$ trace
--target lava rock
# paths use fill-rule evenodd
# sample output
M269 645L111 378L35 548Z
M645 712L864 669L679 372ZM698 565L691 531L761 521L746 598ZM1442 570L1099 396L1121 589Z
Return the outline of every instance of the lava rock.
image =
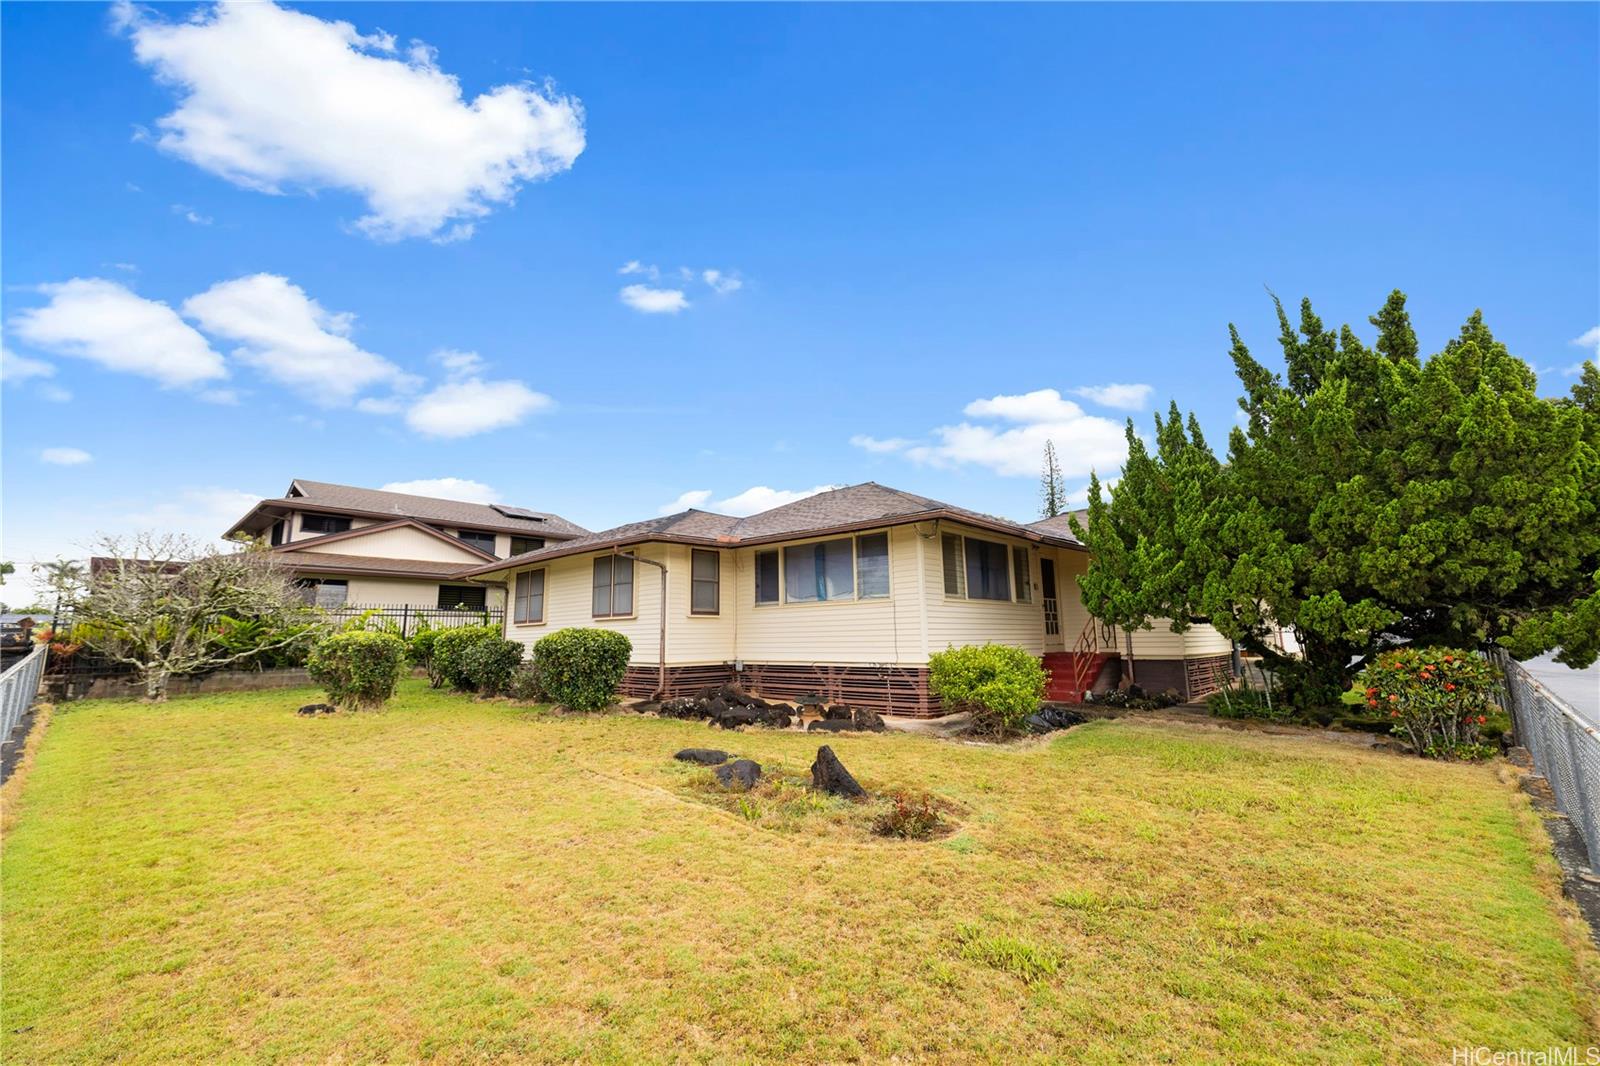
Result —
M330 714L336 712L336 706L326 703L314 703L300 706L296 713L300 715L311 716L319 714Z
M632 710L640 714L651 713L660 713L662 706L662 701L652 700L638 702L632 705Z
M698 700L685 697L679 697L662 702L658 712L662 716L681 719L692 719L705 717L702 706Z
M749 708L724 708L720 713L712 715L710 719L712 723L725 729L733 729L748 725L755 725L760 723L760 712Z
M717 781L725 788L747 791L759 781L762 771L759 764L749 759L740 759L717 766L714 771Z
M848 721L853 720L852 709L845 705L829 705L822 711L823 720L841 720Z
M853 720L847 719L821 719L810 722L805 729L809 732L829 732L836 733L857 731L857 727Z
M713 766L727 762L730 758L729 753L716 749L694 748L686 748L675 753L674 759L681 761L697 763L703 765Z
M852 799L865 798L866 792L838 759L830 747L825 745L818 749L816 759L810 768L813 787L827 793Z
M887 728L881 716L870 708L858 707L853 709L853 720L857 730L873 732L882 732Z

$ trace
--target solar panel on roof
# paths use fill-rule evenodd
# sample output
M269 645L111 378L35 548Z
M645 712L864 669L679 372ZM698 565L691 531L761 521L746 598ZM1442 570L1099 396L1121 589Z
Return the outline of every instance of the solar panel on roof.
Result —
M507 517L544 521L544 516L525 508L499 504L491 504L492 509Z

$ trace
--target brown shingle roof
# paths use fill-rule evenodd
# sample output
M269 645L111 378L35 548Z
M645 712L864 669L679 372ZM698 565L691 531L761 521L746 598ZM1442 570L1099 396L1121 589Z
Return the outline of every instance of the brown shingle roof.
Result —
M1069 534L1042 530L871 482L825 492L740 519L696 510L625 525L476 568L473 573L486 574L535 561L600 549L655 541L728 545L755 544L856 528L947 518L1034 540L1047 540L1059 544L1076 544Z
M400 559L319 552L299 552L282 555L283 565L296 572L368 573L401 576L451 578L464 576L466 572L477 569L481 564L469 562L456 564L437 561Z
M1081 543L1072 530L1069 523L1069 517L1076 517L1081 525L1087 526L1087 508L1034 522L1029 524L1029 528L1071 540L1076 543Z
M321 510L364 517L393 518L405 517L454 527L496 531L557 541L587 535L590 531L557 515L495 505L480 504L298 479L293 482L284 497L262 500L223 535L239 532L257 533L267 528L288 510Z

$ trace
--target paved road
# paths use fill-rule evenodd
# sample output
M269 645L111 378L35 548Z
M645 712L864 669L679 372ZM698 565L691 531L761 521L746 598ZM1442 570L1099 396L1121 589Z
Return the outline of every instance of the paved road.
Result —
M1576 670L1555 662L1552 655L1547 655L1525 661L1523 665L1533 677L1595 725L1600 727L1600 661L1583 670Z

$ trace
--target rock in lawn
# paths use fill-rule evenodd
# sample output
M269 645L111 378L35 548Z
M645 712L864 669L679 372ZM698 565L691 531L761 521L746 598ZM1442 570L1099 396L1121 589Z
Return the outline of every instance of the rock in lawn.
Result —
M866 792L842 764L829 746L820 747L811 769L813 787L821 791L851 799L865 798Z
M863 707L853 708L853 721L858 730L874 732L881 732L885 730L886 726L881 716L871 709Z
M662 706L661 701L651 700L636 702L631 707L632 711L643 714L650 713L660 713Z
M841 720L837 719L823 719L810 722L807 726L807 732L849 732L856 731L857 727L853 721L848 719Z
M851 721L853 717L851 708L844 705L829 705L822 711L822 719L827 720Z
M730 756L727 752L715 749L695 748L687 748L677 752L674 756L676 760L712 766L727 762Z
M747 791L757 783L761 776L761 768L759 764L749 759L739 759L716 767L714 773L717 780L724 788Z
M301 706L296 713L300 715L311 716L319 714L328 714L333 713L337 710L334 705L326 703L314 703Z

